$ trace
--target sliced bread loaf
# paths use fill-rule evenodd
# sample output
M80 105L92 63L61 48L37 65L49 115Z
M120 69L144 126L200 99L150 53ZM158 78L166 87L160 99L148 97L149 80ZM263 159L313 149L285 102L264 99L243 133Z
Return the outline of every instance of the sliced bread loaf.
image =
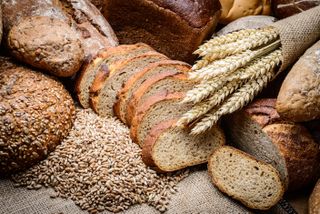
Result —
M154 126L153 126L146 139L142 151L142 159L148 166L155 167L156 170L163 172L169 172L200 164L207 162L210 155L217 148L225 144L225 138L221 129L216 126L205 134L197 136L190 135L188 130L175 127L176 122L178 118L163 121Z
M115 62L108 65L108 71L101 70L96 76L94 80L90 89L90 102L91 106L95 112L102 116L114 116L113 106L116 102L118 93L122 87L125 82L133 75L138 72L146 66L155 62L160 61L167 58L165 56L154 51L146 53L137 55L130 58L120 63Z
M126 100L126 104L127 108L126 111L127 113L126 124L130 126L131 124L132 119L134 115L131 111L131 109L133 109L135 105L131 104L133 107L129 107L131 98L133 93L137 88L141 86L142 83L153 76L169 70L175 72L186 72L190 70L190 65L187 64L179 61L168 60L164 60L157 63L152 64L134 75L127 81L118 96L123 98L122 99Z
M208 167L209 175L211 176L213 184L219 188L219 190L225 193L235 199L240 201L246 206L253 209L266 210L275 205L282 197L284 193L284 188L278 171L269 164L257 160L253 157L235 148L227 146L223 146L214 151L210 157L208 163Z
M82 107L86 108L90 108L89 101L89 90L98 72L105 72L109 70L108 66L116 62L120 63L121 62L126 59L149 51L149 52L154 50L148 45L141 43L133 45L123 45L115 47L100 51L97 56L90 57L86 61L82 67L80 74L77 78L75 89L77 96Z
M137 109L140 104L144 103L147 98L154 95L160 91L165 90L169 93L180 92L186 92L191 89L194 85L193 81L188 80L186 73L179 73L171 71L167 71L160 74L153 76L141 84L141 86L136 89L133 93L130 100L130 111L126 112L127 106L123 106L122 118L133 118L136 112L136 107ZM133 114L127 116L126 114Z
M279 171L286 188L290 190L295 190L304 187L317 178L319 172L320 162L320 152L319 147L310 133L303 125L289 122L281 119L275 108L276 99L263 99L255 102L248 106L243 110L234 114L227 118L226 123L226 130L231 141L236 147L260 160L273 165Z
M191 105L185 104L180 104L184 97L185 93L183 92L168 93L165 89L152 96L143 103L138 107L137 112L132 121L132 125L130 129L130 135L133 141L140 145L140 147L143 147L145 137L147 136L152 127L161 121L168 120L174 118L180 117L183 113L188 111L191 107Z

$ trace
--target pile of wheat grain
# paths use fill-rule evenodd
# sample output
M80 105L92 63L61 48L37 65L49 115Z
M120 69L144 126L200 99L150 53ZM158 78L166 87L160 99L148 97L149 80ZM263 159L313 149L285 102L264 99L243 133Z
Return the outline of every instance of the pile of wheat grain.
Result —
M50 197L57 197L70 198L79 206L83 209L93 213L106 210L114 212L118 212L128 209L131 205L145 203L153 206L160 211L165 211L169 202L170 194L175 193L176 189L175 185L181 180L188 175L188 171L181 171L174 174L158 174L151 169L145 166L141 159L139 146L133 143L130 138L128 129L122 124L114 118L100 118L90 110L77 109L77 117L74 126L69 135L55 151L45 160L26 171L12 176L16 186L25 186L29 189L39 189L43 186L48 187L52 187L57 193Z

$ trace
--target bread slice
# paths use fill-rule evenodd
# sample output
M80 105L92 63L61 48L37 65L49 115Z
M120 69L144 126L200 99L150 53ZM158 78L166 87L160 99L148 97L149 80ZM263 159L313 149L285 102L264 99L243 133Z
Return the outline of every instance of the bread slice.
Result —
M208 163L208 167L209 175L211 176L213 184L218 187L218 189L235 199L241 202L246 206L253 209L266 210L275 205L282 197L284 193L284 187L281 180L279 172L269 164L257 160L253 157L235 148L227 146L223 146L214 151L210 157Z
M286 188L290 191L300 189L304 187L316 179L319 174L320 164L320 150L312 135L309 132L302 124L298 124L283 120L279 115L275 109L276 99L262 99L254 102L241 111L231 115L224 120L226 127L227 135L234 146L258 159L274 166L279 172Z
M130 128L130 135L133 141L140 145L140 147L143 147L144 141L145 138L153 126L160 121L168 120L174 118L180 117L184 113L188 111L191 107L191 104L181 104L180 102L183 100L185 93L183 92L168 93L165 89L152 96L148 99L138 107L137 112L132 121L132 125Z
M76 91L78 99L83 108L90 108L89 101L89 90L98 72L106 72L108 69L107 65L109 65L115 62L119 63L126 58L136 56L134 55L142 54L149 51L154 51L151 47L143 43L139 43L135 45L123 45L115 47L100 51L97 56L93 56L86 60L76 81L75 91ZM105 63L106 65L102 66L100 66Z
M154 126L149 133L142 149L142 159L148 166L155 167L156 170L163 172L170 172L182 169L187 167L205 163L207 162L210 155L216 149L225 144L225 138L221 129L215 126L209 131L203 135L195 136L190 135L190 130L175 127L178 118L163 121Z
M190 70L190 65L187 64L179 61L168 60L164 60L157 63L155 63L147 67L136 74L129 79L125 84L119 95L119 97L123 96L126 101L127 110L126 108L127 116L126 114L127 118L125 118L126 124L130 126L131 124L132 119L134 115L131 111L132 107L129 107L131 98L134 91L145 81L153 76L169 70L171 71L178 72L186 72ZM135 104L131 104L131 105L134 109Z
M90 89L90 102L91 106L95 112L102 116L114 116L113 106L116 102L118 93L122 87L125 82L133 75L142 69L149 64L162 60L167 58L165 56L156 52L152 51L144 54L137 55L119 63L109 64L107 73L103 70L97 74Z

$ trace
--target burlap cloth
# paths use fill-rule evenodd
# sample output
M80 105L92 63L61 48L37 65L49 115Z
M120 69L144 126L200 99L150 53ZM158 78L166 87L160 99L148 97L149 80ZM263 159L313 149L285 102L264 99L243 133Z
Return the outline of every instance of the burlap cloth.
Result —
M279 30L281 43L282 47L283 57L283 62L280 71L283 71L298 60L299 57L313 44L320 39L320 6L318 6L298 14L279 21L270 25L275 27Z

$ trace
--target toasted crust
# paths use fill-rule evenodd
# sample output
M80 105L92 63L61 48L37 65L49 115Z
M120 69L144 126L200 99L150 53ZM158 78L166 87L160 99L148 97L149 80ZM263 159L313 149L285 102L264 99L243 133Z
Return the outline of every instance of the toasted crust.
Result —
M211 170L215 168L214 167L211 160L214 156L217 153L221 150L226 148L231 149L235 152L240 154L245 158L250 159L261 165L263 165L268 168L276 174L277 174L276 179L278 179L278 182L282 184L281 189L280 197L275 200L274 204L276 204L281 198L285 191L284 185L283 184L280 178L280 174L279 173L272 165L268 164L265 163L256 159L252 156L242 151L230 146L223 146L213 151L213 152L209 159L208 164L208 172L211 178L213 184L218 187L221 191L225 193L231 197L239 201L248 207L254 209L267 210L272 207L272 206L261 209L261 207L254 206L253 204L250 204L240 198L235 197L234 195L230 195L227 190L223 188L223 187L217 179L213 176L213 171Z
M137 81L147 73L158 66L164 65L168 65L173 64L171 65L179 66L181 69L181 71L185 71L186 72L190 70L190 65L186 63L178 61L170 60L164 60L157 63L154 63L150 65L135 75L130 78L127 82L123 88L120 93L120 97L122 93L123 94L128 93L128 92L134 84ZM127 112L125 120L126 124L130 126L131 124L132 118L133 120L134 115L132 112L135 108L134 104L131 104L131 98L128 103L127 106L126 112Z
M152 149L155 142L162 133L164 131L171 127L176 123L178 119L172 119L170 120L169 120L161 122L152 128L149 133L145 140L144 145L142 149L142 159L145 164L151 167L156 167L155 163L152 157Z
M139 126L139 125L147 112L148 112L151 107L157 103L168 100L180 99L186 94L182 92L170 93L170 94L165 90L163 90L156 94L157 95L152 96L146 100L143 104L139 106L135 115L133 118L132 122L132 126L130 128L130 135L133 141L140 145L141 145L141 142L138 142L137 133Z

